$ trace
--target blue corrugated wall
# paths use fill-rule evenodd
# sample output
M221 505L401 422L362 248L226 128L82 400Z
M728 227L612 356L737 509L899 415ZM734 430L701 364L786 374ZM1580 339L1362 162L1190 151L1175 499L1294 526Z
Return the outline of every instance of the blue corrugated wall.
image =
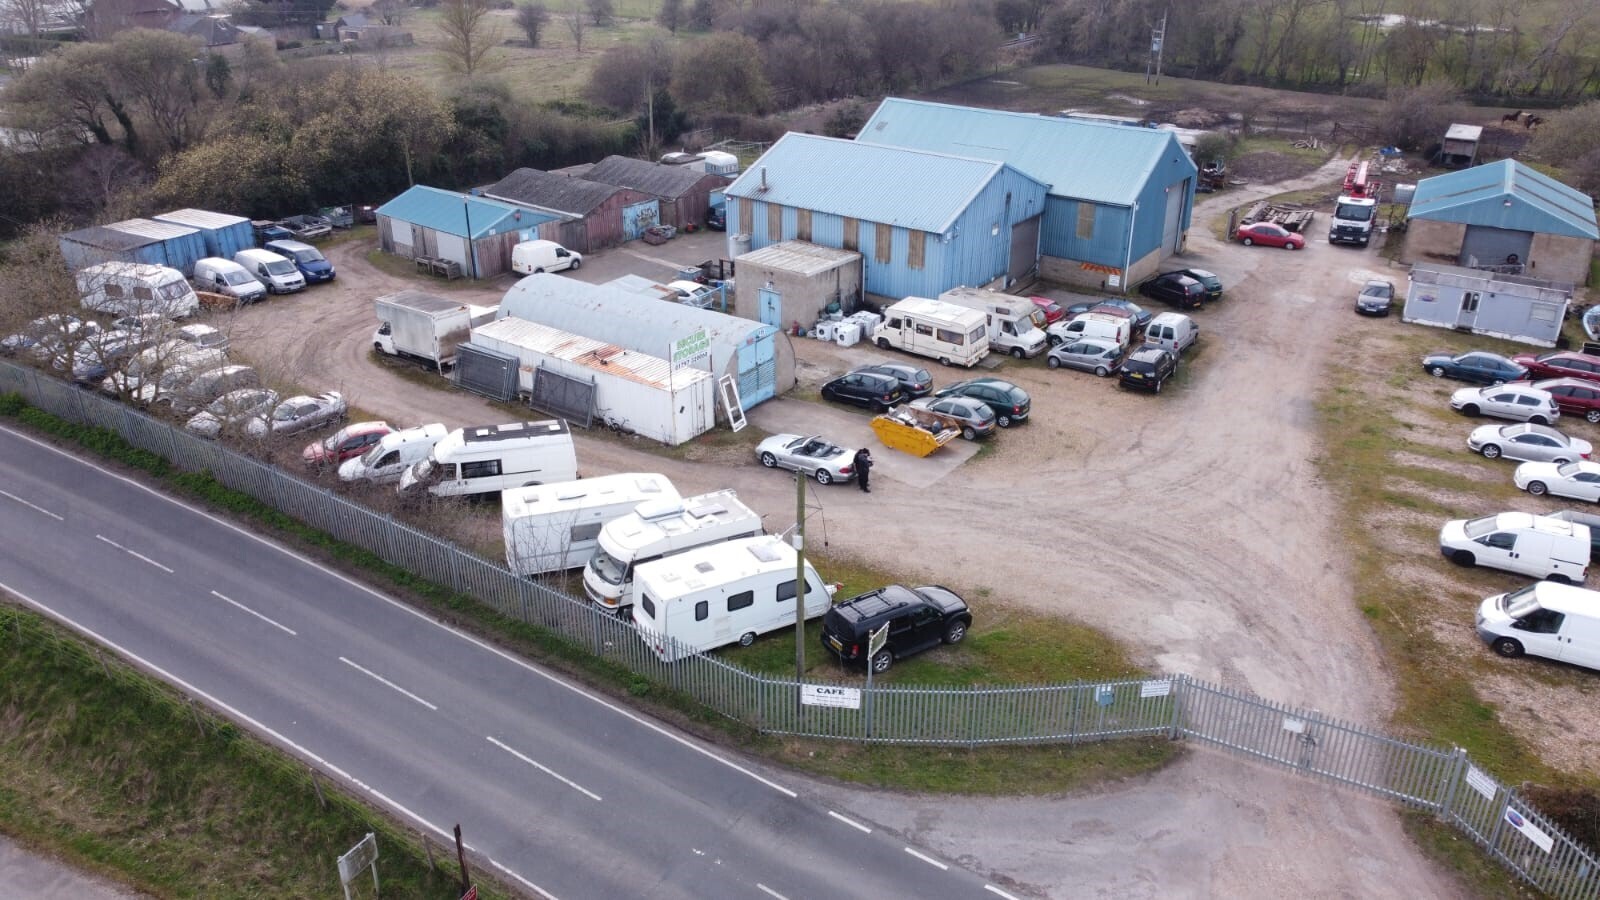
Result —
M1079 238L1078 229L1079 206L1088 202L1050 196L1041 228L1041 253L1046 256L1087 261L1120 268L1126 264L1130 209L1091 203L1095 210L1092 233L1089 238Z

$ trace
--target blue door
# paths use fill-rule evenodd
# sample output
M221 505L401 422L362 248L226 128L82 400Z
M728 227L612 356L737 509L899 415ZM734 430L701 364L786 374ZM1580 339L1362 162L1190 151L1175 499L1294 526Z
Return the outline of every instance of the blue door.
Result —
M640 239L646 229L658 223L659 217L659 200L648 201L624 207L622 211L623 236L625 241Z
M741 406L746 410L758 403L775 396L776 388L775 329L763 329L762 333L741 346L738 353L738 384Z
M759 320L764 324L775 326L781 329L783 325L782 320L781 295L778 291L762 288L759 292Z

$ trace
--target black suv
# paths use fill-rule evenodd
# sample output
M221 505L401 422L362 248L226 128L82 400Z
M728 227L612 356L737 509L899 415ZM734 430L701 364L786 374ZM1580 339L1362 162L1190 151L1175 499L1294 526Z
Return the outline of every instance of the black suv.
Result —
M822 644L843 662L865 664L870 633L889 623L886 645L871 660L872 671L877 674L888 670L896 659L904 658L942 643L956 644L965 637L972 620L968 604L959 596L943 586L907 587L895 584L862 594L838 604L828 611L823 619Z
M1169 350L1153 344L1145 344L1127 356L1120 369L1119 381L1122 386L1143 388L1159 394L1165 382L1176 373L1178 365L1177 359Z
M820 390L821 396L825 399L863 406L878 412L882 412L903 401L904 397L900 382L895 376L858 371L841 376L823 384Z
M1180 272L1172 272L1159 275L1139 285L1139 292L1145 296L1161 300L1183 308L1200 308L1207 297L1208 290L1200 281Z
M919 398L925 396L931 391L932 385L931 375L927 370L916 366L899 363L879 363L859 366L851 370L851 373L868 373L886 375L896 378L906 396L912 398Z

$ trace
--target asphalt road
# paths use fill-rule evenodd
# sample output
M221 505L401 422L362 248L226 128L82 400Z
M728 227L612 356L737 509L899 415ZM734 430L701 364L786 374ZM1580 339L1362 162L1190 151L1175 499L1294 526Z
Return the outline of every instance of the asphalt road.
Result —
M818 898L841 897L1002 898L1011 896L949 860L908 844L862 817L785 787L783 776L678 734L231 524L8 429L0 429L0 588L107 645L442 839L459 822L470 847L504 879L543 895L562 898Z

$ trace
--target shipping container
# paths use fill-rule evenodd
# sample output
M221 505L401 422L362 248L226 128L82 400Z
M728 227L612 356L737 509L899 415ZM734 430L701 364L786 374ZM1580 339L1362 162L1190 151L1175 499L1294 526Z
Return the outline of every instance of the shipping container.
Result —
M158 263L180 271L187 277L192 275L195 261L208 256L205 239L197 229L167 222L160 222L149 219L132 219L107 225L108 229L151 240L160 244L162 256Z
M230 259L241 250L253 248L255 244L254 230L249 219L243 217L197 209L182 209L152 217L157 221L189 227L199 231L205 243L207 256Z

